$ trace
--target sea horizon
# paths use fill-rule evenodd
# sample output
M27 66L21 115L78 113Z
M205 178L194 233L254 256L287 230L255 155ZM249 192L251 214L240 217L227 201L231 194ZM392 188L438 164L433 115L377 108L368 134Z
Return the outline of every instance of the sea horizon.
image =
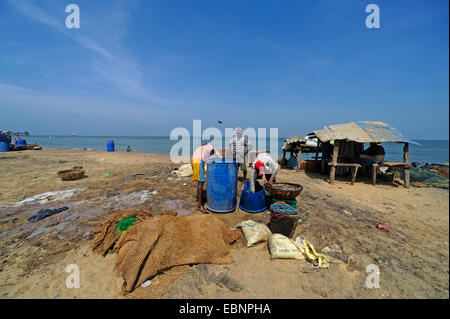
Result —
M21 136L25 138L28 137L50 137L48 136L55 137L99 137L106 138L125 137L129 138L134 137L140 138L138 137L150 137L148 138L163 137L161 138L171 137L168 135L81 135L77 134L74 136L70 134L31 134L27 136ZM448 141L450 142L449 138L446 139L442 138L419 138L421 139L410 138L411 141L419 142L420 141ZM292 136L282 136L278 138L282 138L284 139L288 138ZM194 137L198 137L200 136L196 136ZM306 133L305 135L302 136L306 136Z
M115 145L115 151L126 151L129 144L133 152L164 154L169 154L172 146L176 144L179 140L170 140L170 136L144 136L94 135L52 135L31 135L22 137L30 144L38 144L43 147L69 149L73 149L106 150L106 145L108 141L113 140ZM410 144L410 162L443 164L449 162L449 140L441 139L417 139L413 140L421 145ZM403 161L403 145L391 142L382 143L386 151L386 161ZM286 137L271 138L267 136L265 145L255 145L253 149L270 149L271 143L277 143L278 155L282 155L281 148ZM224 148L225 144L231 136L222 137L222 145L216 141L211 142L216 148ZM302 159L311 159L314 154L302 154ZM193 137L190 137L191 141L190 145L192 150L192 141ZM202 140L203 143L208 140Z

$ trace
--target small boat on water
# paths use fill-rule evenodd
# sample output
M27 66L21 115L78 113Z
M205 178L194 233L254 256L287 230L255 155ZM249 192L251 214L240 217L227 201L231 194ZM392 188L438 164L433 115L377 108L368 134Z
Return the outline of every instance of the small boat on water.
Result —
M75 137L77 135L74 133L72 133L72 136Z

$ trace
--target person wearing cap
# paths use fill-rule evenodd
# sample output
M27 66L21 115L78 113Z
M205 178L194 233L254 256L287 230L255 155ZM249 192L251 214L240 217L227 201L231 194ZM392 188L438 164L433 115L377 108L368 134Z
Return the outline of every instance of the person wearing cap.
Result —
M193 172L192 180L197 182L197 209L202 212L206 212L203 206L203 188L205 180L205 164L210 157L215 155L215 157L221 158L220 152L217 151L209 142L204 145L199 147L194 151L193 156L191 160L191 164Z
M229 147L232 151L233 159L237 161L238 167L240 167L243 173L243 178L245 182L247 175L247 167L246 156L248 152L252 149L252 146L248 139L248 137L243 135L243 128L236 128L236 134L229 142Z
M276 176L278 172L278 165L272 158L268 153L260 153L256 158L252 166L252 172L250 180L250 189L253 194L255 191L255 184L257 179L261 179L265 175L267 181L270 183L276 182Z

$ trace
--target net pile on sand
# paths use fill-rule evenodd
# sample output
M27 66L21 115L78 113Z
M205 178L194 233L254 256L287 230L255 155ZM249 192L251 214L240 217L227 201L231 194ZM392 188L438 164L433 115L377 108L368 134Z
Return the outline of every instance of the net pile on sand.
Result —
M121 211L113 213L106 217L102 224L98 226L95 230L96 235L92 243L92 247L94 252L104 255L108 254L108 250L115 249L115 244L119 239L121 233L117 231L117 225L121 220L129 218L133 216L136 218L135 225L153 216L150 211L144 210L129 210L125 211Z
M121 291L125 295L133 292L133 296L138 298L145 297L145 288L140 287L145 281L157 275L185 265L202 264L210 263L215 264L226 264L235 262L230 253L231 244L240 237L240 233L233 233L228 227L223 220L218 217L210 215L194 215L183 217L177 217L165 215L153 217L132 227L117 243L115 247L117 254L117 272L125 280Z

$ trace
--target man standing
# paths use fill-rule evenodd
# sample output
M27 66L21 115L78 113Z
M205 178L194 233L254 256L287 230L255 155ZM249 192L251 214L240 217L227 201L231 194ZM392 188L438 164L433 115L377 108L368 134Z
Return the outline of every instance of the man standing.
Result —
M270 183L276 182L276 176L278 172L278 165L272 158L268 153L261 153L256 157L255 161L252 165L252 172L250 180L250 189L253 194L255 191L255 184L257 179L261 179L265 175L267 181Z
M238 169L240 167L243 173L243 178L245 183L247 175L247 167L246 158L245 158L248 153L252 148L252 146L247 137L243 135L243 128L236 128L236 135L230 140L229 145L232 151L233 159L237 161L238 165Z
M203 206L203 188L205 180L205 164L210 157L214 155L219 158L221 158L221 156L217 150L209 143L206 144L197 148L194 152L193 156L191 160L191 164L193 172L192 180L197 182L197 209L202 212L206 212Z

